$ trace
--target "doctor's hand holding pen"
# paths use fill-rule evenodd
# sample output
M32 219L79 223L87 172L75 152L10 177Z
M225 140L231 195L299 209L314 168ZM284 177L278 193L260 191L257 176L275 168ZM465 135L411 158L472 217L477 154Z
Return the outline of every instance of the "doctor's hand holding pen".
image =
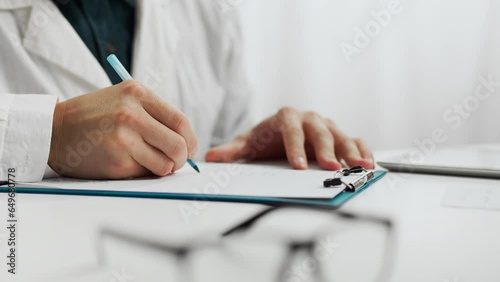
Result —
M154 94L133 80L128 81L65 101L57 103L54 116L51 147L48 164L55 171L60 174L72 177L94 179L122 179L153 174L163 176L171 173L182 167L188 158L194 157L197 151L197 139L193 129L188 119L183 113Z

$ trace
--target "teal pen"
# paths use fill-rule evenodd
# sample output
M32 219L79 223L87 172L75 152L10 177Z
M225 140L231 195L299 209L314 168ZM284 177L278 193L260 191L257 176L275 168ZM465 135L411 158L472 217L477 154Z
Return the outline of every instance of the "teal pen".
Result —
M131 80L133 79L129 72L128 72L118 59L114 54L112 54L107 57L107 60L122 80ZM187 163L195 170L199 173L200 173L200 171L197 165L193 160L189 159L187 159Z

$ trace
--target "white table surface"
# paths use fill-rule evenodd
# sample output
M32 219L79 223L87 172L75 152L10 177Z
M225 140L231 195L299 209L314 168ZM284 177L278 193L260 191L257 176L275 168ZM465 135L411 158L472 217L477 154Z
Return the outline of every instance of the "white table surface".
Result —
M216 235L265 207L258 205L219 203L210 203L187 223L178 209L183 204L191 206L192 202L143 199L36 195L18 194L18 274L14 276L6 273L5 257L7 253L5 221L6 223L7 194L0 194L0 256L0 281L52 281L177 281L177 263L160 250L150 250L124 243L107 243L105 251L113 262L98 268L99 230L106 227L142 235L158 241L194 241ZM479 179L424 175L400 175L389 173L386 177L343 206L342 209L387 216L394 220L396 228L395 259L392 281L427 281L446 282L481 281L500 281L500 211L451 208L440 205L446 190L456 187L492 186L500 189L500 180ZM217 261L217 257L212 257L204 265L219 281L223 281L224 273L237 273L237 269L227 262ZM256 271L254 277L241 277L240 281L261 281L265 271ZM129 280L121 279L115 275L118 271L133 277ZM386 157L391 152L378 152L377 157ZM304 224L297 220L296 225ZM352 256L362 255L353 252ZM263 265L266 257L262 255Z

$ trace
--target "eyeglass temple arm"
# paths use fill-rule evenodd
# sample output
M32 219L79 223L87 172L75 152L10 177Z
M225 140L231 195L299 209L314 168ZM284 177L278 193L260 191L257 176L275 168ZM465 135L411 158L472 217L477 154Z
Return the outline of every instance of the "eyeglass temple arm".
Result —
M253 216L222 233L222 237L228 236L234 233L240 232L246 230L250 228L259 220L266 215L278 209L289 208L295 208L311 210L322 211L329 211L338 216L345 218L356 218L369 221L380 223L384 225L388 228L392 228L392 221L389 219L383 217L379 217L375 215L370 215L358 214L337 210L338 207L333 207L329 205L317 205L313 206L302 204L289 203L285 206L273 206L258 213Z

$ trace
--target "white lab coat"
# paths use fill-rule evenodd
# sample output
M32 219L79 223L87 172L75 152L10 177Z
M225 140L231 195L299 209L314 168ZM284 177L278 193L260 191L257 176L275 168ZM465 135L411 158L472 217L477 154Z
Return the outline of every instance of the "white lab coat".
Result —
M211 145L227 141L250 126L249 109L249 88L243 72L239 26L234 12L220 12L214 0L141 0L138 4L132 67L132 76L167 101L185 112L193 125L199 141L200 158ZM7 168L16 167L17 181L39 181L49 172L47 165L51 136L53 112L57 98L61 101L112 85L105 72L73 28L50 0L0 0L0 180L7 179Z

